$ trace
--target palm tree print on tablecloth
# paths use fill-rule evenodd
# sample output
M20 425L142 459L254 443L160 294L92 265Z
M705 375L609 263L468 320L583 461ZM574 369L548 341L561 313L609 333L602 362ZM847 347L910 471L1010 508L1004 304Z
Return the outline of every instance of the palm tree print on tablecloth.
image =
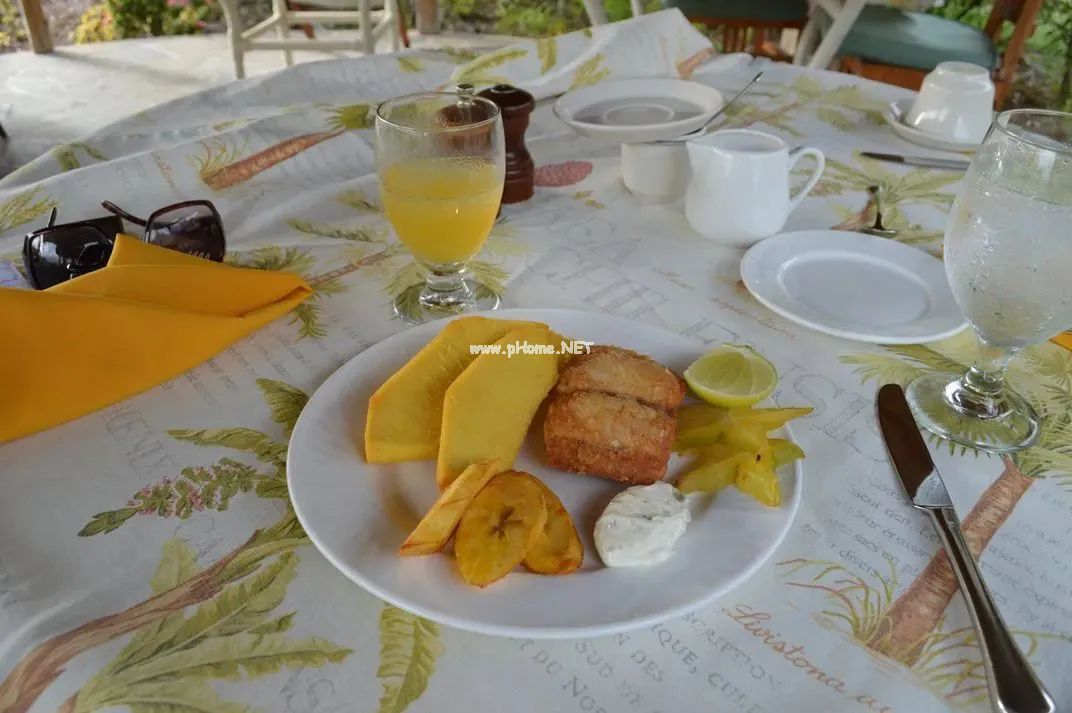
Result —
M220 191L243 183L263 172L317 145L350 131L366 129L372 126L374 104L355 104L328 108L328 128L322 131L291 137L245 157L239 157L243 150L229 139L218 137L201 141L202 153L193 159L197 166L201 180L210 189Z
M392 301L410 287L424 282L425 270L400 242L392 240L378 204L359 190L351 190L336 196L336 202L351 208L364 220L360 223L347 225L319 223L297 218L287 222L291 228L307 236L343 241L349 244L339 259L343 265L310 281L315 290L320 281L336 282L343 277L359 270L367 271L372 277L385 283L383 290ZM505 216L499 216L482 250L482 254L501 257L520 254L524 250L513 240L514 231ZM501 298L508 275L502 267L487 260L473 259L465 269L488 290ZM411 305L399 305L401 309L417 313L419 306L415 300Z
M42 194L40 189L32 189L14 195L0 203L0 235L18 226L24 225L39 218L47 213L58 205L56 201Z
M328 335L323 323L323 299L344 292L346 288L339 279L342 275L337 275L333 272L317 275L312 272L317 260L305 250L293 247L266 246L248 251L236 253L227 257L227 262L234 265L254 269L290 272L300 275L312 290L311 296L289 313L289 324L298 326L298 339L310 338L319 339Z
M474 59L456 71L447 86L460 83L468 83L476 85L491 85L509 82L509 78L503 70L503 65L522 59L528 55L528 49L516 47L507 47L489 53Z
M546 74L553 68L557 62L557 47L558 41L557 37L545 37L536 40L536 46L537 54L540 64L540 75Z
M865 577L836 562L799 558L778 563L789 586L819 592L825 601L825 608L816 615L817 623L835 630L857 643L870 648L885 635L887 618L895 600L897 577L892 563L889 559L890 572L886 577L874 571ZM919 654L912 661L900 661L913 679L950 703L959 707L969 707L988 699L984 669L974 631L971 625L943 632L944 617L935 629L926 635L919 646ZM1013 630L1013 635L1026 657L1033 658L1043 640L1062 638L1053 634Z
M573 76L569 89L572 90L593 85L609 77L610 75L610 69L602 66L604 59L602 53L597 53L590 58L579 65Z
M117 656L61 705L60 713L81 713L123 707L134 713L245 713L253 710L245 705L221 699L211 686L213 679L234 680L264 676L286 667L316 667L343 661L352 651L317 636L296 639L287 634L298 612L278 612L298 563L297 549L310 543L292 511L286 483L286 440L308 398L304 392L282 382L262 378L257 382L284 440L252 428L174 429L168 434L181 441L212 448L225 448L257 461L237 478L216 480L191 477L191 473L215 473L217 467L234 468L235 460L223 456L212 466L196 466L149 488L165 494L149 514L183 520L198 510L224 511L241 492L278 500L284 513L276 523L255 532L246 542L204 568L195 562L193 551L178 538L168 540L150 586L152 596L120 612L99 618L47 640L30 651L0 684L0 709L8 713L25 713L77 655L125 635L134 634ZM400 713L424 692L442 649L437 625L386 606L381 615L381 664L377 674L383 685L380 713ZM130 506L95 515L79 534L85 537L112 532L144 509L129 513ZM173 485L186 481L201 494L189 507L178 506L185 494Z
M788 84L762 83L762 89L753 89L740 101L728 107L717 129L732 128L744 128L759 124L776 128L794 137L803 138L805 133L798 127L802 114L812 114L820 120L844 132L853 132L861 121L881 125L885 102L856 85L848 84L828 90L817 80L812 77L801 75Z
M83 167L83 159L79 158L80 153L96 162L109 161L107 156L89 144L81 142L58 145L50 151L59 164L62 173Z
M1008 371L1009 383L1033 404L1041 417L1041 435L1038 445L1003 459L1003 473L986 489L961 525L973 556L980 555L1032 485L1040 479L1050 479L1065 487L1072 486L1072 353L1047 342L1024 350ZM883 606L866 637L861 640L868 648L911 667L922 659L958 587L944 553L938 552L906 590ZM970 333L963 334L932 345L887 346L888 354L862 354L843 356L840 361L854 366L864 381L905 384L915 377L931 371L963 373L974 355L974 339ZM944 441L937 441L963 456L974 452Z
M879 161L855 154L853 160L855 165L828 158L823 176L812 190L812 195L819 197L839 196L858 193L866 197L869 186L877 186L880 192L883 211L883 225L899 231L893 239L910 244L925 245L939 251L943 232L909 222L903 210L904 206L912 204L931 207L947 213L955 197L954 193L944 190L961 179L961 173L917 168L901 174L888 170ZM864 208L859 210L835 203L832 208L844 218L833 229L854 231L873 224L875 219L874 203L867 198Z

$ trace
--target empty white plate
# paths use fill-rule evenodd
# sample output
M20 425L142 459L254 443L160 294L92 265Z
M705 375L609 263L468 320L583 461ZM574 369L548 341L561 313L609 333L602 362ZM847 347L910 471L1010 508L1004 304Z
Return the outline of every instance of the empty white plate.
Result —
M885 344L906 344L933 341L953 335L967 325L951 293L942 261L924 251L887 239L854 232L829 230L813 230L780 234L756 244L744 256L741 267L742 280L758 301L784 317L818 331L852 340Z
M636 143L675 138L700 128L723 106L723 97L719 91L698 82L671 78L644 78L606 81L571 91L559 98L553 106L556 116L580 134L591 138L622 143Z
M912 104L911 99L892 102L882 116L899 137L911 143L930 148L956 152L973 152L979 148L980 143L963 142L929 133L907 124L904 120Z

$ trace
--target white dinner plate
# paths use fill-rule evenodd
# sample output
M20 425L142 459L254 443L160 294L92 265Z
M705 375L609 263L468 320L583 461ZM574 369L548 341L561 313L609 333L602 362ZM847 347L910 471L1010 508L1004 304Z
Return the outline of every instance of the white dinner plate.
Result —
M556 116L580 134L595 139L620 143L637 143L674 138L701 128L723 105L723 97L718 90L698 82L672 78L642 78L606 81L568 92L557 100L553 108Z
M943 262L923 251L888 239L855 232L830 230L812 230L780 234L756 244L745 254L741 266L742 280L758 301L784 317L818 331L853 340L884 344L911 344L941 339L957 333L967 324L949 288Z
M893 102L889 105L883 115L885 120L899 137L911 143L930 148L956 152L975 152L979 147L980 143L964 142L939 136L919 129L905 123L904 119L907 115L912 104L911 98Z
M780 470L783 506L770 509L732 487L715 496L689 495L692 520L669 561L647 568L607 568L601 563L592 543L592 529L603 508L624 486L611 481L562 472L544 464L539 415L514 467L538 475L560 497L576 523L585 546L583 567L569 576L542 576L518 570L483 590L463 583L452 556L445 554L401 558L397 547L438 496L433 461L372 465L364 462L362 446L368 396L445 326L442 320L402 331L357 355L326 380L305 406L291 437L287 466L290 493L296 514L314 544L334 566L369 592L403 609L450 626L488 634L542 638L596 636L654 623L693 609L735 587L752 575L784 538L800 503L803 472L799 461ZM626 347L649 355L679 373L706 351L702 344L676 334L622 318L568 310L528 309L498 311L494 317L540 321L573 338ZM681 471L683 460L671 459L668 478Z

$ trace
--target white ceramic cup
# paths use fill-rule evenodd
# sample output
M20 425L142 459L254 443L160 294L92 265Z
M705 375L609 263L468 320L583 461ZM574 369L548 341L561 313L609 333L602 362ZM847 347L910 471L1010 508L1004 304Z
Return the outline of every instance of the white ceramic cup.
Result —
M685 205L686 216L693 229L707 238L731 246L746 247L781 231L789 215L819 180L825 166L825 157L821 151L810 146L792 150L778 137L758 131L735 129L714 132L687 142L691 174ZM794 195L790 195L790 173L799 160L806 156L812 157L817 165L803 186Z
M905 118L905 123L921 131L959 142L975 143L983 141L992 120L995 89L988 70L980 66L963 62L943 62L926 76L917 97Z
M689 178L689 162L685 142L674 144L641 143L637 144L622 144L621 149L621 167L623 182L631 194L642 202L652 204L661 204L673 202L683 196L687 187Z

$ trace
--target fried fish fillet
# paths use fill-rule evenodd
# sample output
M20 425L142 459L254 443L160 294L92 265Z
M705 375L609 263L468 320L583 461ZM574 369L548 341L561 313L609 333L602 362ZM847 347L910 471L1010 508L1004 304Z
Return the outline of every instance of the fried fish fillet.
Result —
M632 398L644 404L671 413L680 405L685 395L685 387L681 379L668 369L648 357L623 348L611 346L594 346L589 353L576 356L571 360L556 384L554 391L558 396L578 392L599 392Z
M629 396L619 396L593 391L577 391L555 395L550 402L544 424L544 437L547 455L551 465L564 470L603 477L635 485L652 483L664 477L675 433L675 418L664 411L641 403Z

